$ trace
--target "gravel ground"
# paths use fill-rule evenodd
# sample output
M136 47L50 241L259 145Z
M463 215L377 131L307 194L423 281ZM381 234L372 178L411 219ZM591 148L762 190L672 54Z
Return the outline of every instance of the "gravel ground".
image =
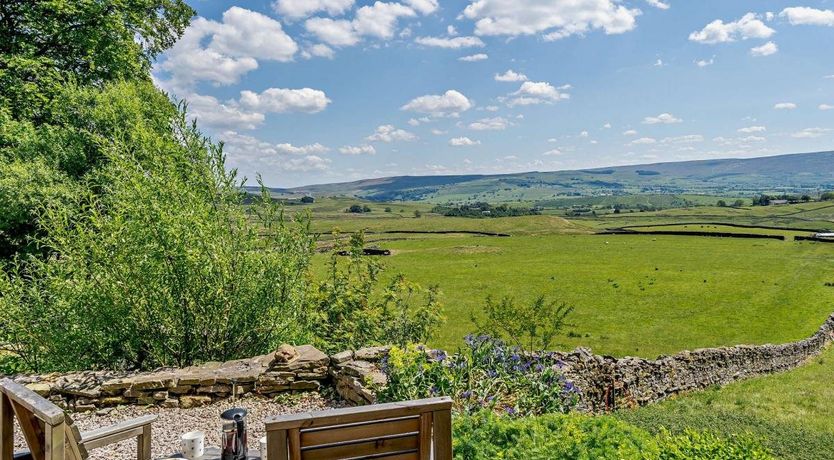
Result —
M164 457L175 453L179 450L181 434L191 431L203 431L206 435L206 446L218 446L221 426L220 412L232 407L243 407L248 409L247 425L249 437L249 447L258 449L258 441L264 434L263 420L266 416L319 410L342 406L341 402L326 398L315 392L310 392L271 399L249 397L217 402L211 405L192 409L167 409L155 407L124 406L115 408L104 416L92 412L72 414L74 420L82 432L127 420L136 417L152 414L158 415L158 419L153 426L152 450L154 458ZM91 451L90 460L136 460L136 442L131 440ZM15 450L27 449L20 433L16 429Z

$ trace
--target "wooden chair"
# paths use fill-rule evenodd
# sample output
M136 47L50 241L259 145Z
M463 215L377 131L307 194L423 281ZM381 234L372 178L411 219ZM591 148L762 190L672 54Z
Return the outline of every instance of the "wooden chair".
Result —
M420 400L271 417L265 420L267 439L267 459L272 460L311 460L362 459L395 460L452 460L451 411L452 399L444 397Z
M151 460L151 424L156 420L157 416L146 416L108 427L81 433L67 414L60 408L27 388L8 379L2 379L0 383L0 460L24 459L39 460L84 460L88 458L88 451L135 437L138 444L138 460ZM13 449L14 442L13 425L15 416L30 451L14 454Z

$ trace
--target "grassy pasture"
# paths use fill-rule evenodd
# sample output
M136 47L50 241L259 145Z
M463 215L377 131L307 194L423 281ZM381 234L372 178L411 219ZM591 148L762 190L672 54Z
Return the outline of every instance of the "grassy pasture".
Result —
M654 432L663 427L673 431L681 431L684 427L721 432L728 435L734 433L749 433L765 439L765 444L773 450L780 458L802 460L831 458L834 447L834 387L830 384L834 378L834 349L830 349L804 366L785 373L757 378L732 384L720 389L715 389L683 396L654 405L618 413L619 417Z

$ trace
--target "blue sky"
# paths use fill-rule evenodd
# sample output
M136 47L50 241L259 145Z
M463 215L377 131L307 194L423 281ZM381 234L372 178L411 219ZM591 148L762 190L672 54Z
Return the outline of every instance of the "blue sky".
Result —
M553 170L692 159L759 156L834 149L834 1L648 0L255 0L251 1L191 0L198 14L183 38L155 64L154 77L159 87L189 102L191 112L206 133L225 142L229 165L251 179L261 172L267 185L283 187L395 175L495 173Z

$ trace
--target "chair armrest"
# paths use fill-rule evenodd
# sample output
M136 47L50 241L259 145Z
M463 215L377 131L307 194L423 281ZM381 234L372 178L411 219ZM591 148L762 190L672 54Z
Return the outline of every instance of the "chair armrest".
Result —
M91 450L128 439L145 435L145 428L150 426L158 417L155 415L149 415L130 420L106 427L82 433L81 434L81 443L87 450Z

